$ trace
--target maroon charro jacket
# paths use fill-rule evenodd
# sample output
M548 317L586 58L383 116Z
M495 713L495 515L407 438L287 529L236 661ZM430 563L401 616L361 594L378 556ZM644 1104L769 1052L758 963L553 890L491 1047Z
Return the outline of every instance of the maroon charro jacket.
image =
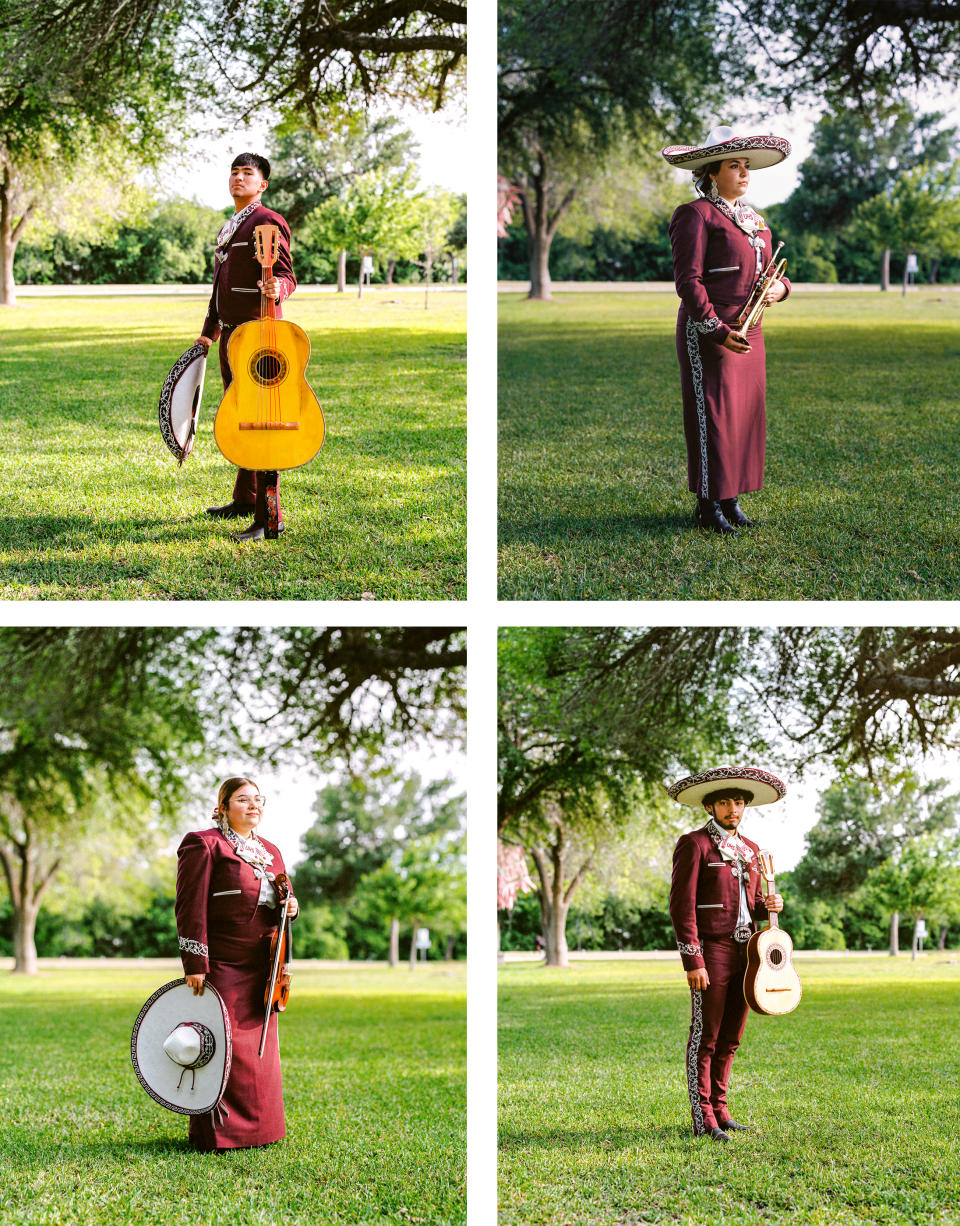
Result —
M703 333L720 346L730 333L757 280L756 253L748 235L713 204L704 198L680 205L673 214L669 228L673 254L676 289L688 317L696 322L709 324L715 318L720 324L702 329ZM760 249L761 268L766 268L776 248L770 229L765 228L758 233L765 245ZM791 286L785 276L782 281L789 296Z
M253 867L237 855L231 843L215 828L186 834L179 847L175 910L181 960L186 974L206 974L209 970L209 945L220 935L229 936L236 926L253 920L258 904L260 884ZM281 854L274 844L258 836L274 859L267 872L274 875L286 872Z
M210 301L201 334L213 340L218 338L221 324L235 325L260 318L260 290L256 282L262 279L261 269L256 259L253 232L256 226L275 223L279 229L278 257L272 269L280 282L280 296L277 302L276 317L282 318L280 306L295 290L297 282L293 272L290 253L290 230L284 218L261 204L241 222L226 249L226 260L222 263L217 259Z
M713 838L705 826L681 836L674 851L669 908L684 971L704 967L702 938L731 937L737 925L740 903L740 882L731 871L731 862L722 857ZM755 923L768 917L762 898L761 879L757 857L759 846L743 836L737 836L755 852L746 884L747 902Z

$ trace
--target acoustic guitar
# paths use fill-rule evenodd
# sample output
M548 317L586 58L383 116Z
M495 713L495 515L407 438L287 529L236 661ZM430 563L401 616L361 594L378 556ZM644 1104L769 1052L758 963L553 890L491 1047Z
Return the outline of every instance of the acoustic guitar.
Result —
M226 459L241 468L269 472L300 467L316 457L324 440L325 425L320 403L304 377L310 354L310 342L305 332L294 323L277 319L275 301L261 294L261 319L240 324L231 335L226 352L233 380L222 398L213 424L216 443ZM275 225L260 225L254 229L255 250L264 283L271 276L278 249L279 231Z
M778 913L769 913L770 928L751 935L747 948L748 963L744 980L744 995L748 1006L758 1014L781 1015L792 1012L799 1005L802 993L800 979L792 962L793 942L787 933L779 927ZM759 856L761 872L768 884L765 893L776 893L770 851L760 851Z

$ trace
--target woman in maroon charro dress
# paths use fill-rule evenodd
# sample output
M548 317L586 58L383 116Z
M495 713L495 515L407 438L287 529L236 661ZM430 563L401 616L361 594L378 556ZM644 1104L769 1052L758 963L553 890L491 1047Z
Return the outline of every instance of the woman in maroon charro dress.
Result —
M699 199L680 206L671 218L670 229L677 292L681 299L676 336L681 375L689 489L697 495L696 524L703 529L729 534L752 524L737 503L740 493L762 489L766 438L765 401L765 353L761 324L752 327L746 337L734 330L739 315L775 250L769 229L756 211L740 202L749 185L750 171L777 163L790 153L790 144L779 136L734 136L730 128L718 128L701 147L669 146L662 154L670 164L692 170ZM769 305L787 296L791 286L785 278L765 295Z
M286 1134L277 1028L278 1013L272 1013L263 1060L257 1055L265 1010L264 996L269 976L269 943L277 924L277 895L272 880L286 869L278 848L253 833L262 818L263 800L256 785L246 778L229 778L220 788L214 829L186 834L178 850L176 917L180 950L187 983L199 995L207 981L216 986L229 1012L233 1037L231 1074L221 1104L225 1118L222 1125L214 1126L210 1114L190 1116L189 1140L197 1149L206 1150L261 1146L281 1139ZM299 905L292 899L289 914L295 916Z

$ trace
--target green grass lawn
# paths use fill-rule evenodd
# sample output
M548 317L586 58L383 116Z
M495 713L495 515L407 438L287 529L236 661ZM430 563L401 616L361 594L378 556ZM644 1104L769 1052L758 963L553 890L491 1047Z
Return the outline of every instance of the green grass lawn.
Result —
M555 1226L656 1223L713 1224L801 1223L816 1226L876 1223L915 1226L960 1222L957 1015L960 994L958 956L930 954L918 962L872 958L797 961L805 993L797 1012L782 1018L749 1017L733 1071L729 1099L733 1117L753 1128L726 1146L692 1136L684 1059L690 1012L689 994L679 961L581 963L566 971L510 964L500 973L500 1198L503 1225L539 1223Z
M0 1221L6 1224L230 1224L464 1223L465 1219L466 1085L465 967L455 964L405 969L331 969L296 964L289 1007L280 1024L288 1137L274 1146L200 1155L186 1145L187 1117L169 1112L150 1099L137 1082L129 1058L130 1033L139 1009L156 987L178 975L172 965L71 968L68 962L29 981L7 974L0 981L0 1104L4 1120L0 1150Z
M313 350L307 376L322 405L329 433L316 461L282 475L281 496L288 528L280 543L237 544L229 535L248 521L215 522L204 514L205 506L230 501L234 471L215 447L212 424L223 391L215 347L209 359L196 449L181 470L164 445L156 421L161 384L177 356L192 344L203 322L205 298L130 297L24 298L20 307L0 312L0 400L4 436L0 466L8 506L0 522L0 599L462 599L465 594L466 447L465 440L465 295L436 293L427 312L418 294L376 295L363 298L296 294L286 314L309 334Z
M909 294L799 294L766 315L768 440L765 488L743 502L760 527L731 540L697 532L692 527L693 496L687 490L679 373L675 348L676 298L665 293L560 294L552 303L529 302L515 294L500 297L500 592L504 599L955 599L960 597L960 400L956 375L960 353L960 295L924 289Z

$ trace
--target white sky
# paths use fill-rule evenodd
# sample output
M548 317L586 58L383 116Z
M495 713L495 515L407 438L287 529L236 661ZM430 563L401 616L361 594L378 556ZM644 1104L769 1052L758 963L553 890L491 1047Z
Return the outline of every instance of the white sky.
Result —
M816 810L820 794L835 780L825 769L812 772L802 781L796 781L778 771L775 763L765 764L763 768L771 770L787 784L788 790L784 799L774 805L747 808L741 827L742 833L773 853L775 873L793 869L802 857L805 847L805 836L819 819ZM923 763L915 763L916 774L924 780L945 779L951 792L960 792L960 764L955 757L936 756ZM904 813L904 822L909 825L910 813Z
M234 129L221 137L203 134L190 137L177 164L169 164L162 173L160 191L165 195L177 195L219 209L231 205L227 182L230 164L236 153L244 151L259 152L272 159L267 124ZM438 114L424 113L407 107L389 110L382 108L379 113L393 115L412 131L420 146L420 179L423 186L437 186L459 193L467 191L469 163L465 122L453 107Z

